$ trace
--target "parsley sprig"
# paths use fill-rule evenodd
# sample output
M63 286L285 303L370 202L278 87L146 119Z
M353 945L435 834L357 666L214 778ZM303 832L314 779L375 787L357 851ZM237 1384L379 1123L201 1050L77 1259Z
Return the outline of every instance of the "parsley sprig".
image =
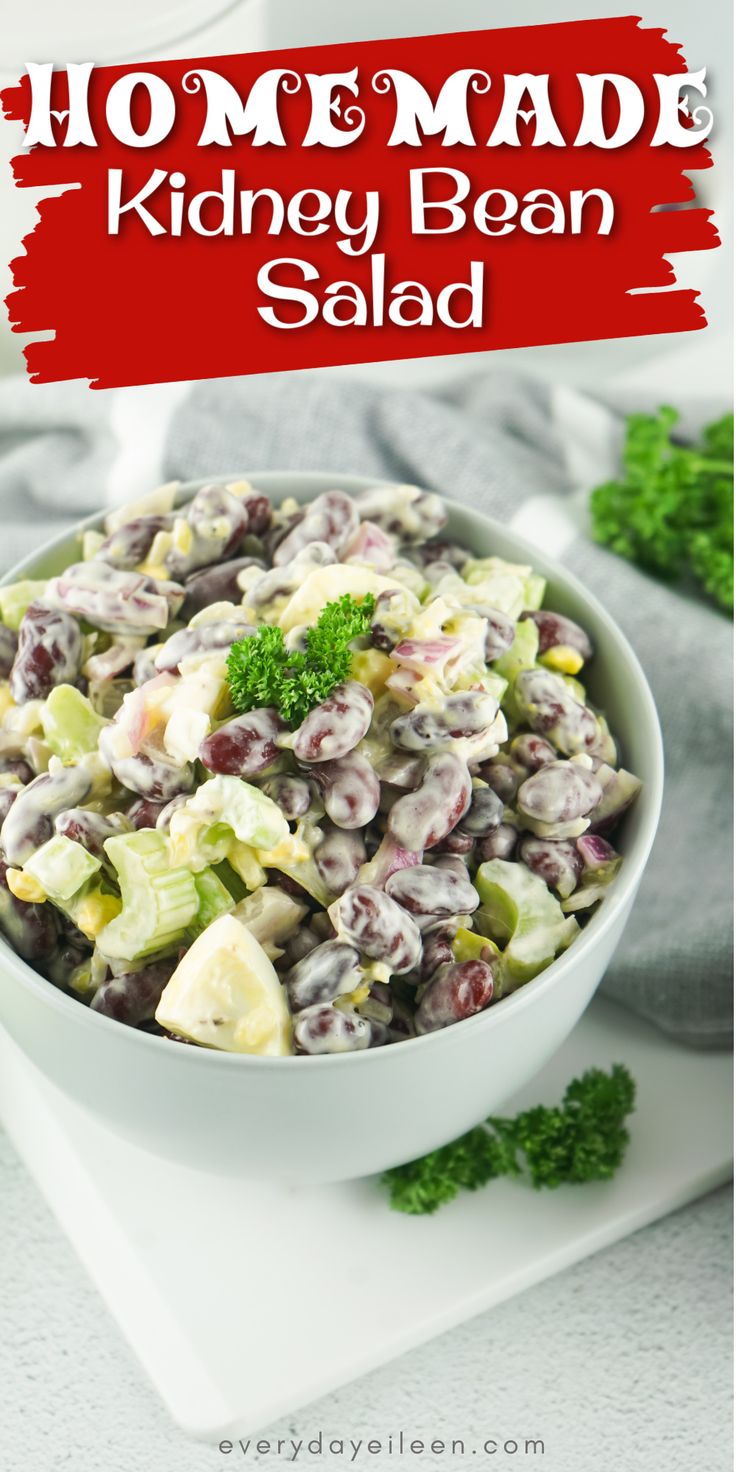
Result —
M359 601L346 594L324 607L315 625L306 631L304 652L287 649L282 631L277 626L263 625L252 635L232 645L227 661L228 679L233 704L237 712L242 713L256 708L275 707L293 730L300 724L312 708L326 699L333 689L349 676L352 655L350 646L353 640L367 634L375 605L373 596L368 594Z
M629 1138L624 1119L634 1110L635 1084L625 1065L615 1064L609 1073L593 1068L569 1084L560 1107L537 1106L512 1118L493 1117L453 1142L413 1162L388 1170L381 1179L388 1190L392 1208L412 1215L432 1214L464 1190L474 1191L501 1176L519 1176L525 1171L535 1189L610 1179L621 1164Z
M700 446L695 447L673 442L671 433L679 417L674 408L662 407L657 415L630 415L623 455L622 479L602 485L592 492L590 504L594 537L620 555L668 579L679 579L690 574L716 603L729 610L733 609L733 414L725 416L705 429Z

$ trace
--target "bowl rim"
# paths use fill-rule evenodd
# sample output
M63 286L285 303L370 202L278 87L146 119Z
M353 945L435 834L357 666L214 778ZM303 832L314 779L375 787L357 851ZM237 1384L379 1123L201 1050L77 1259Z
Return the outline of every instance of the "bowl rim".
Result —
M652 775L637 800L645 810L643 825L610 891L572 945L537 976L503 999L503 1006L493 1006L455 1025L379 1048L346 1053L304 1055L295 1069L293 1055L270 1057L230 1052L201 1046L165 1049L171 1066L211 1069L289 1071L289 1077L305 1076L306 1069L377 1067L368 1060L392 1058L397 1067L407 1048L427 1052L460 1045L472 1030L496 1030L564 978L598 942L605 938L636 893L655 838L662 805L664 774L664 757L661 728L654 698L638 657L614 618L576 575L498 519L441 493L435 493L453 511L474 517L488 531L514 543L533 568L565 585L576 598L588 604L605 628L634 685L651 742ZM111 1042L116 1035L121 1046L153 1048L159 1056L165 1040L97 1013L47 980L12 949L0 933L0 960L10 965L20 984L37 996L41 1003L99 1035L99 1028L107 1030ZM258 489L276 492L283 481L298 482L302 501L325 490L331 482L350 493L373 487L399 484L385 478L329 471L273 470L233 471L176 483L174 506L184 504L203 486L247 481ZM37 564L71 538L101 525L112 506L85 517L45 542L0 577L0 587L30 576ZM297 488L280 494L297 496Z

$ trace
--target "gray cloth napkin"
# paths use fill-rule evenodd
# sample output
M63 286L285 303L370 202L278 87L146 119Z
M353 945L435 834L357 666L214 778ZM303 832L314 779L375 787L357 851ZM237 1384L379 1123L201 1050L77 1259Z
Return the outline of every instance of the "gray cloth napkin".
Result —
M561 559L599 596L630 639L650 680L663 727L667 767L664 810L658 837L631 920L602 985L605 991L682 1041L701 1046L725 1046L731 1038L731 776L730 625L722 615L663 586L591 542L582 523ZM527 498L549 493L577 504L569 453L548 385L516 374L492 372L466 378L431 393L378 388L317 373L205 381L182 390L164 439L162 473L166 480L270 468L362 473L419 484L508 521ZM91 393L80 385L48 386L42 406L34 388L10 381L0 384L0 500L5 528L0 556L5 565L75 516L102 504L116 443L109 427L115 396Z

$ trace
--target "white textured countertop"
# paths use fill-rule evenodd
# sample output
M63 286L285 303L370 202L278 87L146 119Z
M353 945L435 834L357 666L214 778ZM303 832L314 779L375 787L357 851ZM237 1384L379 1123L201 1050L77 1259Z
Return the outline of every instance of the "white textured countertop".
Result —
M4 1267L0 1279L0 1464L5 1472L47 1472L63 1466L78 1472L203 1472L211 1468L254 1465L272 1469L294 1460L291 1437L307 1442L322 1430L325 1451L321 1459L302 1449L294 1465L306 1467L404 1468L543 1467L548 1472L719 1472L730 1470L731 1337L730 1306L731 1192L724 1189L319 1402L265 1432L270 1451L236 1448L228 1455L189 1440L171 1424L6 1138L0 1135L0 1237ZM406 1438L445 1439L446 1453L369 1454L366 1444L371 1437L397 1441L400 1430ZM502 1453L504 1439L525 1440L543 1440L544 1451ZM344 1456L327 1451L329 1437L345 1441ZM450 1454L449 1439L465 1440L465 1455ZM493 1457L481 1451L488 1437L500 1445ZM364 1442L355 1455L350 1440Z

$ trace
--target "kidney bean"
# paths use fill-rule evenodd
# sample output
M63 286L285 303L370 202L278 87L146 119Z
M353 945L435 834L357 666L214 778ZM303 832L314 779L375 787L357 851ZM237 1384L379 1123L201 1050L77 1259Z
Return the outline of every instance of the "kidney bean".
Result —
M513 760L530 772L536 772L544 765L557 759L554 747L542 737L530 732L523 732L514 737L510 746L510 754Z
M565 646L570 647L579 653L585 662L592 657L594 650L589 636L578 624L568 617L548 610L539 610L525 610L520 616L521 620L531 619L536 624L539 635L539 653L543 654L554 647Z
M480 765L479 771L482 778L501 800L503 804L510 805L513 801L520 783L525 778L525 769L511 762L507 755L499 755Z
M385 531L397 536L403 541L410 543L423 543L443 529L447 519L447 513L439 497L431 493L421 491L418 487L406 485L388 485L369 488L359 493L355 500L362 520L369 520L377 524Z
M158 532L169 529L173 526L174 518L173 514L152 514L135 518L112 532L99 546L96 553L96 559L106 562L119 569L128 570L136 568L139 563L144 562L148 555Z
M598 724L592 711L578 701L564 680L558 674L539 668L520 671L513 686L516 703L527 723L536 732L548 737L558 749L568 756L594 748L598 737Z
M261 567L265 572L265 564L261 559L250 556L244 556L217 564L190 575L185 582L185 599L181 611L182 617L189 621L194 615L213 604L220 602L241 603L242 593L238 583L238 576L244 569L252 566Z
M471 804L458 825L456 832L469 835L473 838L484 837L498 827L503 822L504 802L493 788L476 786L472 790Z
M415 1021L417 1033L421 1035L443 1028L476 1014L488 1006L492 1000L494 983L494 970L488 962L481 960L472 960L439 967L423 994L417 1010Z
M294 1024L294 1040L298 1053L309 1054L341 1053L365 1049L370 1046L373 1030L371 1022L354 1012L342 1011L329 1004L307 1008L298 1014Z
M4 756L0 758L0 773L4 775L13 775L21 785L25 785L33 779L34 772L29 763L19 757Z
M420 981L427 982L441 966L452 964L454 960L452 945L456 928L456 920L449 925L445 919L423 931L423 949L420 967Z
M155 655L154 666L156 672L176 672L184 660L192 656L229 651L232 644L254 633L254 627L244 622L223 620L202 624L197 627L178 630L164 643Z
M410 970L420 961L422 945L420 932L414 920L384 892L369 885L355 885L348 889L335 904L333 915L337 930L369 957L390 964L393 974L399 974Z
M340 829L328 820L321 825L324 836L316 848L313 855L319 875L331 894L339 896L354 882L367 857L364 836L357 830Z
M199 749L200 760L209 771L246 778L254 776L270 767L280 754L280 740L287 728L274 708L259 708L232 719L205 738Z
M18 705L32 699L45 699L54 687L60 684L77 682L80 673L83 651L82 634L76 619L66 612L44 606L40 601L29 606L20 624L17 652L10 674L10 688L13 699Z
M593 772L587 770L575 761L555 761L546 763L518 788L517 801L520 812L539 821L549 823L562 823L585 817L600 801L603 794L601 785Z
M319 935L310 927L303 923L281 943L284 948L284 954L274 964L279 972L286 972L294 965L322 943Z
M468 560L469 552L456 544L440 538L433 539L414 545L411 549L411 555L418 565L426 569L431 565L441 562L453 570L460 570Z
M389 831L401 847L411 851L429 848L438 843L450 833L467 811L471 801L472 785L467 765L450 751L429 757L420 788L399 798L390 812L388 822Z
M315 764L309 769L320 790L326 813L335 825L342 829L355 829L364 827L372 821L378 811L381 795L381 784L370 762L359 753L352 751L345 756L333 761Z
M308 545L288 564L273 568L266 572L248 592L247 599L248 603L258 610L264 609L282 598L288 598L301 584L309 573L317 568L334 564L337 560L334 551L327 544L315 542Z
M555 889L563 899L569 897L576 888L583 869L583 860L574 842L567 840L556 841L525 835L519 843L519 859L534 873L541 877L549 887Z
M99 741L100 750L118 782L132 792L155 803L167 803L181 792L190 792L194 784L194 768L189 762L179 767L158 756L154 758L143 752L127 757L117 757L112 751L107 727L102 730Z
M20 901L10 890L6 880L8 865L0 856L0 931L18 954L25 960L36 965L41 965L52 955L56 947L58 935L58 923L54 908L48 903L37 904Z
M0 844L10 866L22 866L31 855L53 835L55 818L62 812L85 801L92 789L92 778L83 768L58 764L54 761L48 772L41 773L18 794L3 823L0 833Z
M174 957L106 979L97 990L91 1004L92 1010L129 1026L135 1027L153 1018L165 986L176 968L178 958Z
M279 806L287 821L295 821L306 815L312 803L312 791L308 782L300 777L278 773L260 784L265 794Z
M357 531L360 518L353 499L344 492L335 490L324 493L308 505L299 515L295 523L276 547L273 556L274 566L282 566L288 563L311 542L325 543L338 556Z
M15 658L18 644L18 637L15 632L0 622L0 679L8 678Z
M401 749L412 751L451 749L455 740L482 733L488 730L498 714L498 701L486 692L468 691L448 696L441 711L419 706L393 721L390 728L391 741Z
M169 805L159 802L140 797L128 806L126 817L132 828L137 830L157 827L159 819Z
M476 610L486 621L485 648L485 658L488 664L499 658L511 648L515 637L515 626L513 620L499 610L492 609L485 607L481 607Z
M0 787L0 829L10 809L22 788L19 786L9 787Z
M101 861L107 868L108 864L104 848L105 841L112 836L131 831L134 825L128 816L121 812L102 814L91 809L77 806L65 810L56 817L54 827L56 833L78 843L90 854Z
M149 634L165 628L171 615L168 589L174 585L160 583L139 573L114 569L104 562L93 560L72 565L48 584L45 595L46 602L76 617L85 619L97 629L117 634ZM183 596L183 590L177 587L176 597Z
M464 857L467 862L467 857L473 852L475 840L472 836L462 831L458 826L445 836L438 845L433 848L432 854L441 856L454 857Z
M368 689L355 681L349 680L335 688L325 701L314 707L295 733L293 744L294 754L298 761L306 763L319 763L343 758L356 747L369 728L373 711L373 697Z
M354 990L360 980L359 954L355 947L340 941L332 940L319 945L293 966L284 979L291 1011L298 1012L315 1005L332 1001L337 997Z
M513 857L519 835L517 829L510 824L503 823L499 827L482 839L478 840L477 847L477 856L480 863L485 862L494 858L509 860Z
M174 545L166 555L165 565L170 576L179 580L210 564L232 558L251 529L251 511L247 501L234 495L222 486L210 485L199 490L185 509L185 519L192 536L188 550L180 550Z
M462 876L454 870L434 867L422 864L395 873L386 881L385 892L413 916L442 918L473 913L479 904L479 895L466 873Z

